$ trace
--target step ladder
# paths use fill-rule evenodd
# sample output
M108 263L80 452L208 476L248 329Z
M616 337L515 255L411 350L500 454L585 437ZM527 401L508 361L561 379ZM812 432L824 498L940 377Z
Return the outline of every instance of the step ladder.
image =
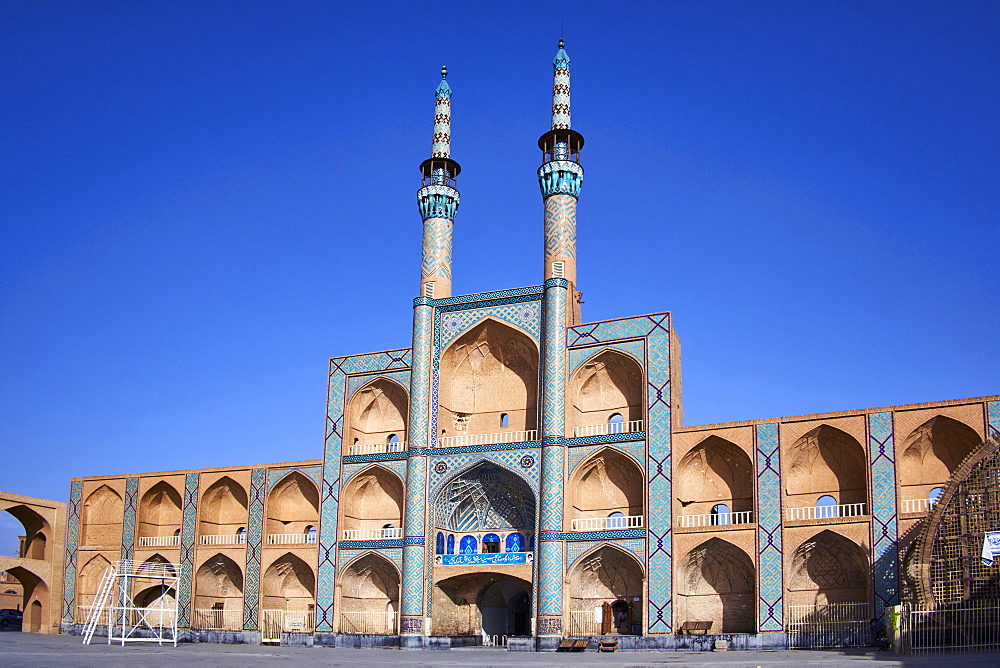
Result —
M113 566L109 566L105 571L99 584L98 591L88 616L84 631L84 636L83 645L89 645L102 615L111 597L113 591L117 573L117 569ZM108 627L109 636L111 623L109 614Z

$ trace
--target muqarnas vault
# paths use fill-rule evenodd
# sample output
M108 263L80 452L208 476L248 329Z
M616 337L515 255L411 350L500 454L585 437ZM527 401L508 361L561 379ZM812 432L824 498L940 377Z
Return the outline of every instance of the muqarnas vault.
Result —
M134 583L130 593L137 607L175 598L179 626L206 640L411 647L500 642L513 648L552 649L565 637L616 635L623 648L671 648L703 642L691 634L726 635L734 647L784 647L796 623L826 609L863 624L899 601L899 561L912 525L925 516L960 461L1000 429L1000 396L700 426L681 426L680 344L668 312L582 323L576 272L576 214L583 183L583 136L571 127L569 58L561 42L554 63L551 128L538 139L544 234L543 284L471 295L451 295L452 232L459 205L459 164L450 156L451 91L444 72L436 94L432 155L420 165L423 186L416 193L423 229L420 293L413 303L412 347L330 359L325 446L320 460L242 467L72 479L68 513L62 627L72 633L84 619L106 566L119 558L178 564L177 590Z

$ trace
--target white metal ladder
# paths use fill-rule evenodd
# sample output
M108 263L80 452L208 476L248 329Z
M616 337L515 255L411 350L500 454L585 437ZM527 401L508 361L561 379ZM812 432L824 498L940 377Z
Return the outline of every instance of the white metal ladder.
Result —
M84 637L83 644L89 645L98 624L113 591L116 574L116 568L110 565L105 571L99 584L98 591L88 616L84 632Z

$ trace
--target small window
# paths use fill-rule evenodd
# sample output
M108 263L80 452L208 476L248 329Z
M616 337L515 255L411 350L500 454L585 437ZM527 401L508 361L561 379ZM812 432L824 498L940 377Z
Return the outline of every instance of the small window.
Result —
M562 261L556 261L552 263L552 274L554 278L565 278L565 263Z
M938 502L945 491L943 487L936 487L930 491L928 495L928 505L932 505Z
M178 537L176 536L180 536L181 532L181 530L180 529L176 529L173 533L173 536Z
M500 415L500 421L502 429L503 428L508 428L509 426L509 418L508 414L504 413Z
M486 534L482 540L482 553L499 553L501 542L499 536L495 534Z
M212 610L215 611L220 611L224 609L224 602L215 602L212 606Z
M608 422L608 433L623 433L624 429L624 420L622 414L616 413L611 415Z
M711 525L726 525L732 523L732 519L729 507L725 504L716 504L711 511Z
M316 544L316 539L317 531L315 527L308 524L305 528L305 535L307 536L306 540L307 544Z
M393 444L399 442L399 437L395 434L390 434L387 438L387 443Z
M816 519L826 519L835 518L839 516L836 498L830 495L823 495L816 501Z
M246 533L246 528L242 527L239 527L236 532L236 536L244 537Z
M617 511L612 513L608 516L607 527L610 529L622 529L626 528L626 519L623 513Z
M423 295L424 297L433 299L435 296L435 284L432 280L424 284L424 288Z

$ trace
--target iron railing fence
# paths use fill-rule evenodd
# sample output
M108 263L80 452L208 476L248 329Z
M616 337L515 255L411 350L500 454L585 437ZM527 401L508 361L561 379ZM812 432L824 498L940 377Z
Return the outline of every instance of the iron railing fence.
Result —
M894 648L901 654L935 654L951 652L1000 652L1000 600L986 599L939 606L935 609L912 607L906 604L890 609L888 613L892 630Z
M786 610L786 630L790 649L814 649L840 647L860 647L873 645L873 634L871 626L870 605L865 602L844 602L821 605L789 605Z

